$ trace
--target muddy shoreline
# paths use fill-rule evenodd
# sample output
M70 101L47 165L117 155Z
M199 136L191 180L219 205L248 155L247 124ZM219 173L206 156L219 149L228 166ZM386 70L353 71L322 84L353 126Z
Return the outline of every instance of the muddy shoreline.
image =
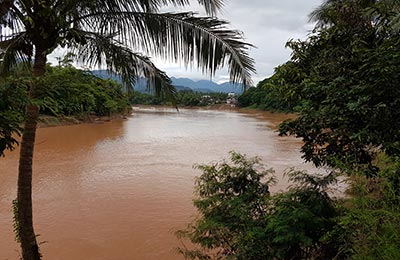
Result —
M59 117L43 115L40 116L38 122L38 127L42 128L82 124L101 124L115 120L125 120L132 115L133 111L128 112L130 113L118 114L114 114L110 116L98 116L94 115L78 116L65 116ZM256 109L248 108L243 108L239 107L229 104L213 104L215 105L203 106L179 106L178 109L203 110L228 111L241 112L251 114L266 113L279 115L284 113L278 113ZM171 109L175 109L175 107L166 105L132 105L132 108L154 108ZM287 114L287 119L296 117L296 114Z
M38 122L38 127L41 128L53 127L70 125L83 124L101 124L107 122L113 121L114 120L127 119L127 118L130 114L131 113L127 114L117 114L109 116L100 116L90 115L82 117L68 116L57 117L53 116L49 116L43 115L39 117Z

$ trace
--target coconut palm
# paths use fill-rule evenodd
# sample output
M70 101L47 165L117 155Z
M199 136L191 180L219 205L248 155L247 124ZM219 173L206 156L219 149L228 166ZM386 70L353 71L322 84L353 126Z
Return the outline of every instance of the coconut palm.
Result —
M47 56L59 46L68 48L76 56L78 61L90 66L95 64L106 66L109 70L121 75L124 83L128 86L141 76L147 77L157 93L172 93L173 89L166 74L157 68L147 55L152 55L174 61L182 61L186 64L193 64L203 71L212 74L223 65L228 65L231 81L243 83L245 85L251 85L251 74L255 71L253 63L247 52L250 45L244 42L241 33L227 28L227 22L214 17L223 6L223 0L196 0L211 17L199 17L190 12L161 12L162 7L169 5L177 7L189 5L190 0L36 0L0 0L0 25L2 32L0 47L3 51L0 64L0 73L6 74L21 61L29 61L23 64L33 64L31 71L33 79L29 87L29 95L34 100L40 90L46 87L41 80L46 71ZM33 102L26 106L25 122L20 149L17 202L18 208L17 220L18 232L24 260L36 260L41 258L32 223L32 201L31 197L32 181L32 162L39 107Z

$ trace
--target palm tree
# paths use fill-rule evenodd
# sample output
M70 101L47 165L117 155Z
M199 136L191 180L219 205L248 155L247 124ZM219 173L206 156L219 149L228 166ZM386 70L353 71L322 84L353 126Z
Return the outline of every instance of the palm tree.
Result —
M58 46L68 47L76 56L78 61L90 65L100 64L106 65L109 70L120 74L124 82L128 85L134 82L137 77L146 76L157 93L171 93L173 89L169 78L153 64L147 55L154 55L170 60L196 64L198 68L213 75L217 69L226 64L228 65L231 81L240 82L247 86L251 84L251 73L255 72L253 59L246 53L251 45L244 42L241 33L227 28L227 22L218 19L214 16L223 6L223 0L196 0L211 17L198 17L190 12L160 12L164 5L185 6L189 4L190 0L33 0L0 0L0 26L3 30L0 47L4 51L0 68L2 75L6 74L20 62L33 60L31 71L33 79L29 87L29 95L34 100L40 90L45 87L40 78L45 75L47 56ZM39 107L33 102L26 106L25 121L20 148L17 201L18 208L17 221L23 260L37 260L41 258L33 227L32 216L32 162Z

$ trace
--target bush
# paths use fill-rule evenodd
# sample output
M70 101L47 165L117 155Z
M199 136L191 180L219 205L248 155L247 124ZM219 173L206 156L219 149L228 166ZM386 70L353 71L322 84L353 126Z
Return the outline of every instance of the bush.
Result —
M329 197L326 191L328 185L335 181L335 177L331 175L325 176L309 175L303 172L293 171L289 173L290 180L296 183L288 192L274 195L270 194L269 187L273 182L273 170L265 168L258 158L247 158L243 155L231 152L231 164L225 162L208 165L196 166L204 172L196 181L196 197L194 204L198 210L200 215L187 229L177 232L178 237L188 239L193 243L199 245L200 249L190 250L185 247L178 250L188 259L325 259L343 259L341 238L330 236L337 228L336 220L340 212L336 207L336 202Z

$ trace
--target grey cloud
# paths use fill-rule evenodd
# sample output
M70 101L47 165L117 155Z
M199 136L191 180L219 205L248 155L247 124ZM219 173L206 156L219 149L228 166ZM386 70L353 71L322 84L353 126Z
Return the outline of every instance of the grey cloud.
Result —
M230 21L234 27L241 27L240 29L244 31L247 34L273 28L286 31L297 31L302 29L303 24L307 22L307 17L304 15L300 15L290 10L275 9L267 8L260 8L253 9L245 8L238 11L233 12L228 15L226 15L226 19Z

